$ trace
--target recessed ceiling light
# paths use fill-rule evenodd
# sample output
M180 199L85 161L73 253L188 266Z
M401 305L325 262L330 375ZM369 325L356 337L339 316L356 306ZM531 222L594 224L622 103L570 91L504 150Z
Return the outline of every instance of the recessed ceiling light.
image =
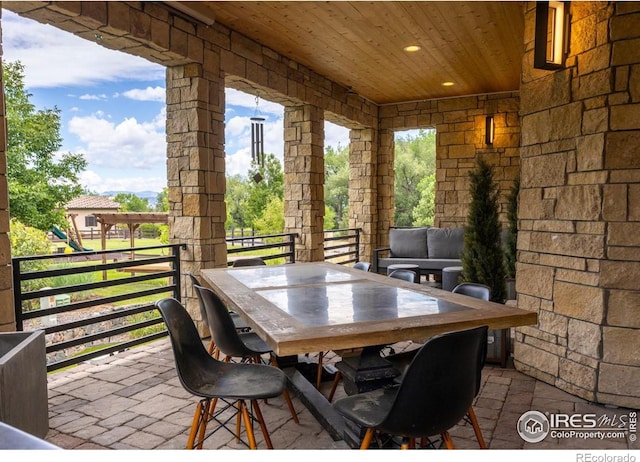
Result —
M421 50L421 47L417 45L411 45L404 47L404 51L407 52L415 52Z
M441 85L446 87L455 85L454 82L448 81L441 83L443 84Z

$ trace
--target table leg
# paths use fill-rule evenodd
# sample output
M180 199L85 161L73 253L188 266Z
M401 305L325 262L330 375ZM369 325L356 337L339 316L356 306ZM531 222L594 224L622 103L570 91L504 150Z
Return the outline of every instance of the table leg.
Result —
M401 372L390 362L380 356L380 350L385 347L383 345L364 347L360 355L343 357L341 361L335 365L342 374L343 383L346 393L350 395L364 392L376 389L392 383L395 378L401 375Z

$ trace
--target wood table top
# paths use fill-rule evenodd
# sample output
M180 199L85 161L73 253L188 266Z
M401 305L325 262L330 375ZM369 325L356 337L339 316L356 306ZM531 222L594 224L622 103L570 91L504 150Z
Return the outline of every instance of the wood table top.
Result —
M484 325L494 329L537 324L537 313L445 291L331 263L321 262L249 267L210 269L201 271L203 278L231 309L239 313L279 356L330 350L341 351L407 340L423 341L436 334Z

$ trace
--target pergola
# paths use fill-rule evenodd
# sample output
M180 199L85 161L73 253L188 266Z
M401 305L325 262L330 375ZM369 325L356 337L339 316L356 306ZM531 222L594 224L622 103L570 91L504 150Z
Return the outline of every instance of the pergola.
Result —
M130 236L130 244L131 248L135 247L135 232L141 224L153 223L160 224L168 224L168 213L117 212L119 213L99 213L95 214L97 222L101 224L101 246L102 250L106 250L106 240L108 232L117 224L126 224L129 230Z
M640 8L639 2L571 2L567 60L552 69L535 68L536 2L88 2L3 2L5 8L119 50L144 57L167 67L167 141L170 240L187 244L181 268L193 272L226 265L225 214L224 90L227 85L284 104L285 227L300 234L296 261L314 261L323 259L323 124L326 119L350 128L350 226L363 229L363 255L370 257L373 248L386 244L389 227L393 225L393 133L398 130L426 127L436 128L436 226L449 226L464 223L469 199L467 174L480 155L494 167L502 192L507 191L516 177L521 177L517 275L518 307L538 311L539 325L516 330L514 359L517 369L591 401L640 408L640 302L640 208ZM1 228L4 262L3 291L10 292L7 200L4 196ZM0 328L11 328L13 307L0 307ZM184 299L194 318L199 318L195 296L185 287ZM495 141L485 142L486 117L494 117ZM412 53L404 50L412 44L422 48Z

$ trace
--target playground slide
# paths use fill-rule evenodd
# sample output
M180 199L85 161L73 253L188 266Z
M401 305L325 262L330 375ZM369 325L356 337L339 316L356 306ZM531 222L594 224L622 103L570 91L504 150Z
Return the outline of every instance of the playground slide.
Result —
M75 251L92 251L92 249L85 248L80 246L77 242L69 238L66 233L56 226L54 225L52 229L53 234L59 238L67 242L70 247Z

